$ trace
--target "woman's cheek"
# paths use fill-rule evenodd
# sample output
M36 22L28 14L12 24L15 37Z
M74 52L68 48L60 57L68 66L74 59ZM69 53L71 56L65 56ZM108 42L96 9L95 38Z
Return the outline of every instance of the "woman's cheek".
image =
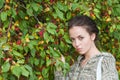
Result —
M76 43L72 42L72 45L75 49L75 44Z

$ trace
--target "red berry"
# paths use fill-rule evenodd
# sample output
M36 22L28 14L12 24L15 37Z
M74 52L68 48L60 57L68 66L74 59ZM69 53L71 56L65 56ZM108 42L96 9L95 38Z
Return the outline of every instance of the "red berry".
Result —
M50 3L53 3L54 1L55 0L50 0Z
M43 37L44 31L45 30L42 30L38 33L40 37Z
M17 40L16 44L19 45L21 44L21 40Z
M17 27L15 27L15 31L19 32L21 30Z

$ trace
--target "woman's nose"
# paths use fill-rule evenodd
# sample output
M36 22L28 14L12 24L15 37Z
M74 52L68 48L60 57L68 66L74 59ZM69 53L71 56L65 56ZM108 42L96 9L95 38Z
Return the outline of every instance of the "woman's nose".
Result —
M80 41L78 40L75 41L75 45L77 48L80 44Z

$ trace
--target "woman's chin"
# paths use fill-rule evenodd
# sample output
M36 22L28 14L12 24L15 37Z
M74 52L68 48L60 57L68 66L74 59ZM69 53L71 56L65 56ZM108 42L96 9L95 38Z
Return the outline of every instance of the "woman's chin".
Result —
M77 52L81 55L84 55L86 53L82 51Z

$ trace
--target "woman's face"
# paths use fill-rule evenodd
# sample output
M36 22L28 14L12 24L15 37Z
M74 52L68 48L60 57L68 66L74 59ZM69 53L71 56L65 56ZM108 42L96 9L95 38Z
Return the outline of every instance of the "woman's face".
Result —
M95 34L90 35L85 28L78 26L73 26L73 27L69 29L69 33L72 43L73 47L75 48L77 52L83 55L84 54L88 53L92 47L93 43L94 45Z

